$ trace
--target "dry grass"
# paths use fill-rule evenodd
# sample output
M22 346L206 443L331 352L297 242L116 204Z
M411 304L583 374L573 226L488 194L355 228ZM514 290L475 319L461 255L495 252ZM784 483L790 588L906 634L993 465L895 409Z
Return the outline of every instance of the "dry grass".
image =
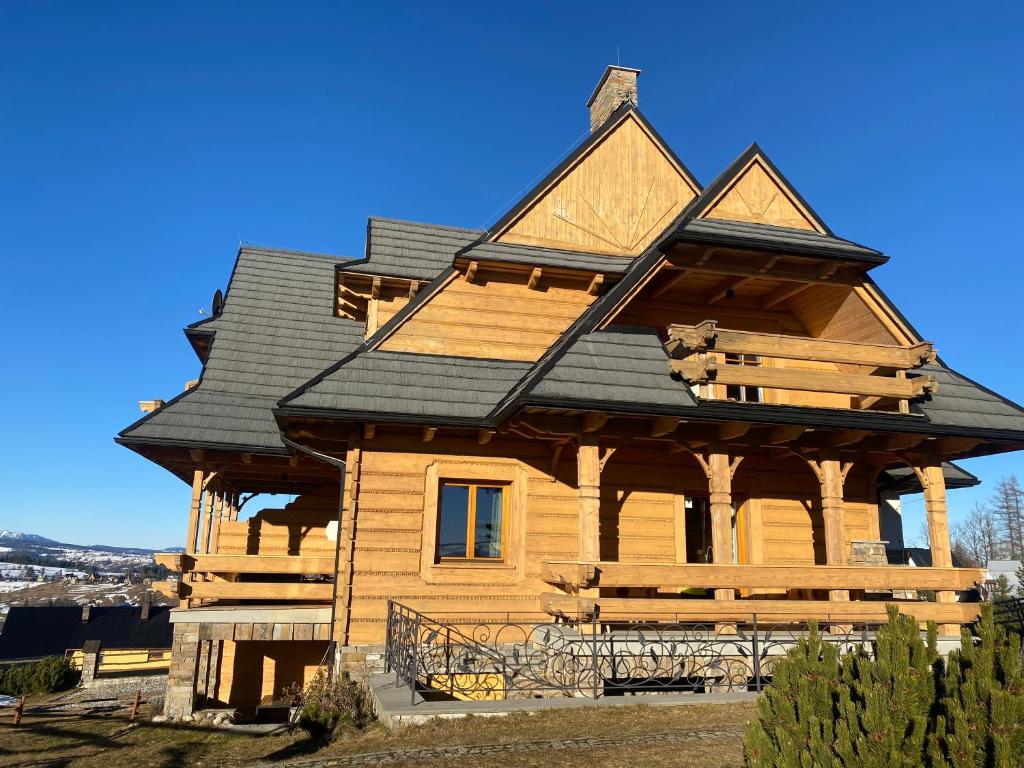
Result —
M378 726L345 735L319 750L299 733L258 737L193 727L143 723L131 728L122 714L88 715L59 713L27 716L22 726L14 729L9 709L0 714L0 766L72 766L76 768L170 768L174 766L246 766L262 760L271 763L430 747L489 744L513 745L553 739L628 737L637 741L622 745L554 750L534 750L405 763L397 760L388 764L487 768L491 766L574 766L596 768L639 764L642 760L654 765L709 768L742 765L741 736L702 736L670 743L644 740L656 734L741 728L756 713L752 703L665 707L633 707L559 710L503 717L443 720L390 732Z

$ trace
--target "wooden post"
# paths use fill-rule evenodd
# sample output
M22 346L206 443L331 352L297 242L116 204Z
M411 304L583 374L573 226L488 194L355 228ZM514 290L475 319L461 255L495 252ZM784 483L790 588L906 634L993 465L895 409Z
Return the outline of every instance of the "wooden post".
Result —
M188 530L185 549L187 553L194 553L197 551L196 544L200 512L202 504L203 486L205 474L203 467L199 467L194 471L192 495Z
M707 463L707 471L709 483L709 496L712 531L713 563L718 564L731 564L735 561L732 527L733 508L731 486L734 469L731 465L727 447L719 444L712 444L709 448ZM735 589L717 589L714 594L717 600L730 600L735 598Z
M217 496L213 519L210 545L208 551L214 553L218 552L219 546L219 539L220 527L222 519L228 512L228 504L229 494L225 492L221 492Z
M209 539L211 524L211 519L216 501L217 494L208 488L204 494L204 501L203 505L201 531L197 551L201 553L209 553Z
M337 585L335 608L335 626L332 630L334 640L340 646L347 645L351 601L356 522L357 518L361 478L362 449L360 432L354 429L350 432L346 456L345 479L344 487L339 489L342 505L337 546L338 571L335 578ZM339 655L333 662L338 663Z
M579 561L589 563L600 562L600 458L597 435L589 433L580 434L577 456L578 464L579 545Z
M845 565L847 560L844 497L843 485L852 466L852 462L843 462L833 452L823 452L819 459L814 459L807 456L802 456L819 481L827 565ZM829 595L830 600L849 601L849 590L843 590L830 590Z
M141 702L142 691L140 688L136 693L132 706L130 714L130 722L135 722L138 714L138 710Z
M923 488L930 545L933 567L952 567L951 547L947 513L946 488L940 459L933 457L929 457L914 469ZM936 591L936 601L940 603L951 603L956 601L955 591ZM943 635L958 635L960 631L959 625L939 625L939 632Z
M846 547L844 500L844 481L850 467L850 463L843 465L836 456L826 456L819 461L819 477L820 481L827 565L845 565L847 560ZM849 601L849 590L830 590L830 600Z
M15 708L14 713L13 725L18 726L21 722L24 710L25 701L25 697L23 694L20 698Z

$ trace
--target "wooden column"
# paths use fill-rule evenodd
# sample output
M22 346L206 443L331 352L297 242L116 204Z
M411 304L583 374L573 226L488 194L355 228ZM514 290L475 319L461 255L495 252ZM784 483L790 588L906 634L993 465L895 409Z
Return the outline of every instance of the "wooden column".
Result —
M597 435L585 433L580 436L577 455L578 461L579 544L579 561L590 563L600 562L600 459Z
M845 565L847 561L844 498L843 488L846 477L852 466L852 462L843 462L834 454L824 452L818 460L803 457L819 479L827 565ZM830 600L849 601L849 590L830 590Z
M338 532L338 572L336 576L337 589L335 607L335 626L332 630L334 639L340 647L348 644L349 626L353 573L354 550L361 478L362 453L360 432L352 429L349 437L346 455L345 482L344 488L339 489L342 504L341 519Z
M219 548L219 535L222 520L228 513L230 493L222 492L218 495L213 517L210 545L208 551L215 554Z
M197 540L200 513L202 505L203 488L205 473L203 468L199 467L194 471L189 521L185 549L186 553L195 553Z
M210 534L213 514L218 502L218 493L207 489L204 498L200 539L196 550L201 553L209 553Z
M948 522L945 483L940 459L929 457L913 468L923 488L929 538L933 567L952 567L951 543ZM936 601L940 603L951 603L956 601L955 591L936 591ZM939 633L945 635L959 635L960 625L939 625Z
M705 455L694 450L693 454L704 471L709 483L709 507L712 529L712 543L713 563L718 564L732 564L735 560L732 526L733 512L732 489L732 480L742 456L738 456L730 459L727 446L713 442L708 448ZM715 598L721 600L730 600L735 598L735 589L715 589Z

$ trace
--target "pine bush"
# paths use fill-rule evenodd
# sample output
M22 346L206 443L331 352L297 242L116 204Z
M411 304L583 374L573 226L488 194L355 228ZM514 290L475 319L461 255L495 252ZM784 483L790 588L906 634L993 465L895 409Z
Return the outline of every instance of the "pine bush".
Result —
M758 702L760 718L749 726L746 738L747 764L753 768L822 768L835 765L831 750L835 738L834 727L836 716L834 692L839 684L840 663L837 647L821 640L816 623L812 623L808 637L800 639L787 656L774 667L772 683Z
M938 658L935 625L929 625L927 645L921 638L917 622L909 617L899 615L895 606L890 606L888 624L878 629L872 655L862 652L847 654L842 660L841 684L837 687L838 711L834 749L839 765L869 768L912 768L923 765L929 722L935 699L935 663Z
M1024 679L1019 638L994 623L991 605L982 607L982 617L977 626L978 637L974 638L967 630L963 630L961 649L950 654L939 684L939 699L933 737L930 741L931 764L937 768L1007 768L1024 765Z
M67 657L48 657L35 662L11 665L0 669L0 694L16 696L57 692L69 689L78 683L81 675L71 664Z

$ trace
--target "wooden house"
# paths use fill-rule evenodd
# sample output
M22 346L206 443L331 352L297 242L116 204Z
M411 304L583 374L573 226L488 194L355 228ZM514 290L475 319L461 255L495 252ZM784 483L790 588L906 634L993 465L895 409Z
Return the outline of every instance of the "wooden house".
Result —
M818 618L850 623L883 619L888 602L953 636L977 615L977 606L956 599L983 575L951 564L946 488L974 481L950 462L1024 447L1024 410L948 366L871 278L886 256L835 234L757 144L749 147L710 184L702 186L637 107L637 69L607 68L589 103L592 133L488 231L369 218L365 258L355 259L243 245L212 316L184 329L203 366L199 381L119 434L117 440L191 485L185 552L159 558L181 571L167 712L189 713L196 699L240 705L278 695L287 683L309 679L335 640L343 662L375 664L388 630L389 599L440 621L491 612L519 621L692 621L739 624L755 612L766 622ZM931 567L907 567L891 550L899 545L898 495L923 490L931 542ZM246 516L242 506L255 494L288 494L290 502Z

